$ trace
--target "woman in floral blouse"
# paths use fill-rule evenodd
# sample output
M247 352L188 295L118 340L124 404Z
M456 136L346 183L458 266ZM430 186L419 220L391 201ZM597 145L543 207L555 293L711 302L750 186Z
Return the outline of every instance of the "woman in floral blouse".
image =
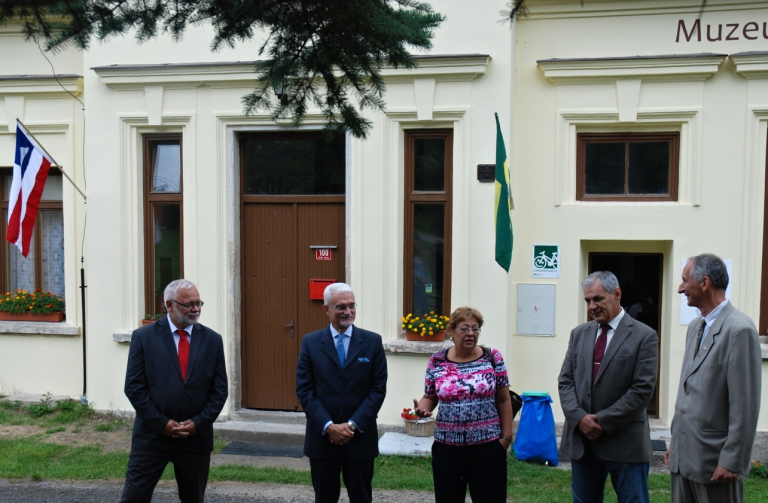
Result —
M425 395L419 400L414 399L414 411L418 417L429 417L439 403L433 447L433 473L436 503L464 502L467 485L473 502L493 503L506 501L507 472L506 454L511 443L513 418L507 372L502 355L498 350L477 345L484 319L476 309L461 306L451 314L448 329L455 345L447 350L433 354L428 364L425 381Z

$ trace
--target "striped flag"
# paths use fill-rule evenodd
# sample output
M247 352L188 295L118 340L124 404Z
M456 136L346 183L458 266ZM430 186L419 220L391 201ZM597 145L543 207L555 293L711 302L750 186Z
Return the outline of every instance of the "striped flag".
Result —
M53 161L37 143L31 135L25 131L21 124L17 122L15 157L12 180L9 197L7 233L6 237L7 241L17 246L25 258L28 256L34 226L38 211L39 204L50 167Z
M513 232L510 212L512 205L512 200L510 190L510 178L508 160L504 143L499 123L498 114L495 114L497 130L496 145L495 188L495 258L497 263L508 272L511 264L513 241Z

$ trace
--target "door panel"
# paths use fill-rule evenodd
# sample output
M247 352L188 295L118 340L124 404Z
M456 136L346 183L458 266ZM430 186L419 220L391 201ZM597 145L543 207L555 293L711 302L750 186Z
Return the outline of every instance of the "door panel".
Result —
M249 202L243 204L243 296L242 351L243 407L250 408L281 410L299 410L300 406L295 393L296 364L303 334L325 327L329 322L322 309L322 300L309 300L309 279L324 279L345 280L344 205L343 198L330 196L328 202ZM332 251L332 261L317 261L315 249L310 246L337 246Z
M292 393L286 393L285 389L294 379L297 345L297 337L291 337L291 328L283 326L295 320L296 272L295 210L292 204L243 204L244 231L243 235L242 360L243 392L243 406L250 407L293 410L297 399Z

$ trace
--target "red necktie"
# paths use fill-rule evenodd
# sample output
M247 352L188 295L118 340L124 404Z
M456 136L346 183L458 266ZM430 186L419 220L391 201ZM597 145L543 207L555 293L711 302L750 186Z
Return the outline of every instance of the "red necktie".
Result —
M184 330L177 330L177 333L180 337L178 347L178 354L182 377L184 381L186 378L187 368L189 356L189 344L187 332Z
M595 343L593 358L593 384L600 369L601 364L603 360L607 343L607 335L610 325L604 323L601 327L601 331Z

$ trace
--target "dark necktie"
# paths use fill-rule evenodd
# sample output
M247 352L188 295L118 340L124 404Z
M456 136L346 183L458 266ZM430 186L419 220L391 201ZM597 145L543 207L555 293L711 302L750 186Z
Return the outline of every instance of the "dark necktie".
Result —
M592 377L594 382L599 371L603 360L607 343L607 335L610 325L606 324L600 325L601 331L595 343L593 358L593 368Z
M706 326L706 321L702 320L697 333L696 343L694 353L694 359L697 355L701 344L701 342Z
M344 334L340 334L336 337L338 338L336 347L341 367L345 367L346 353L344 346L344 338L347 336Z
M190 347L189 344L188 336L186 331L181 329L176 332L180 337L178 347L178 354L182 377L184 381L186 377L189 355L189 351Z

